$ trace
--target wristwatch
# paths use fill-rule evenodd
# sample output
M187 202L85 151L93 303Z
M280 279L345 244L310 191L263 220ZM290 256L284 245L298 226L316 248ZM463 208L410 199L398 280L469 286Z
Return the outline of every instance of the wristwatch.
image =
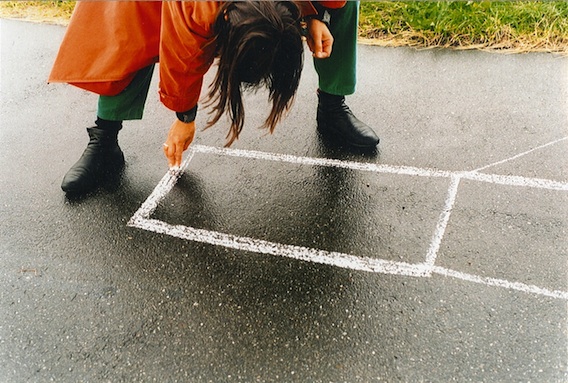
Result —
M331 16L327 9L323 9L323 10L318 12L317 14L313 14L305 16L304 19L307 23L307 21L312 19L316 19L323 22L324 23L329 27L331 18Z
M311 19L316 19L323 22L329 27L330 25L331 18L331 14L328 9L323 5L318 2L312 2L313 7L314 7L317 12L316 14L308 15L304 17L304 20L307 21Z
M176 112L176 115L178 119L182 122L187 123L193 122L195 120L197 111L197 104L196 106L189 110L185 112Z

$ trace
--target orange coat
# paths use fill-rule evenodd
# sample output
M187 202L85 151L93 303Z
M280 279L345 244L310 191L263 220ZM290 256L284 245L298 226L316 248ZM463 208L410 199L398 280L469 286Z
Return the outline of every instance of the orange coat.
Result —
M215 49L212 26L222 2L215 1L78 1L49 77L49 82L65 82L96 93L109 96L118 94L130 83L137 71L160 60L160 78L159 93L161 102L170 109L176 111L186 111L197 105L204 76L213 62ZM298 1L304 15L316 12L310 2ZM325 1L325 6L331 8L341 7L346 1Z

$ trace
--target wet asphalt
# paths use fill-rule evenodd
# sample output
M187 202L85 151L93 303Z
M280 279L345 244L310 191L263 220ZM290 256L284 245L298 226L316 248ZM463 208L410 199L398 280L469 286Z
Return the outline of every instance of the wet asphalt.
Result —
M356 114L375 128L382 139L377 153L358 153L343 149L316 133L316 76L308 58L295 104L288 117L271 136L258 128L266 114L265 93L247 96L247 122L239 142L224 150L227 121L198 133L181 174L169 173L160 147L173 117L158 101L154 82L143 121L126 122L119 141L128 162L121 178L82 198L67 198L59 187L64 174L82 153L96 112L96 96L66 85L45 83L65 28L0 19L0 217L0 382L568 382L568 166L568 58L547 54L494 54L476 51L424 50L360 46L359 88L347 101ZM201 112L197 121L202 127L208 115Z

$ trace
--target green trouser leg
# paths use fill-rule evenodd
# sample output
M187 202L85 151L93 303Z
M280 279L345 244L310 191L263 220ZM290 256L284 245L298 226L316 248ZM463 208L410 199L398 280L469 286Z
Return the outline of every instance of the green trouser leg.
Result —
M138 71L131 83L120 93L114 96L99 96L97 116L102 119L106 120L115 121L134 120L142 118L145 103L148 93L154 68L154 63Z
M331 10L330 30L334 38L334 42L331 57L324 59L314 59L314 65L319 77L319 89L325 92L336 95L349 95L355 93L356 81L356 72L359 2L357 1L347 1L344 7L336 10Z

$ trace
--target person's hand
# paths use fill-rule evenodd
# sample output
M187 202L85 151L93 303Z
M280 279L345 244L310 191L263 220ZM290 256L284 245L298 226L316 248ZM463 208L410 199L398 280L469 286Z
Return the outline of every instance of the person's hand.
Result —
M333 37L326 24L320 20L314 19L310 19L307 23L308 30L307 43L314 57L319 59L328 58L331 54L333 42Z
M173 168L181 166L183 152L187 149L193 140L195 133L195 122L185 123L176 119L171 126L166 140L163 146L164 153L167 159L169 167Z

